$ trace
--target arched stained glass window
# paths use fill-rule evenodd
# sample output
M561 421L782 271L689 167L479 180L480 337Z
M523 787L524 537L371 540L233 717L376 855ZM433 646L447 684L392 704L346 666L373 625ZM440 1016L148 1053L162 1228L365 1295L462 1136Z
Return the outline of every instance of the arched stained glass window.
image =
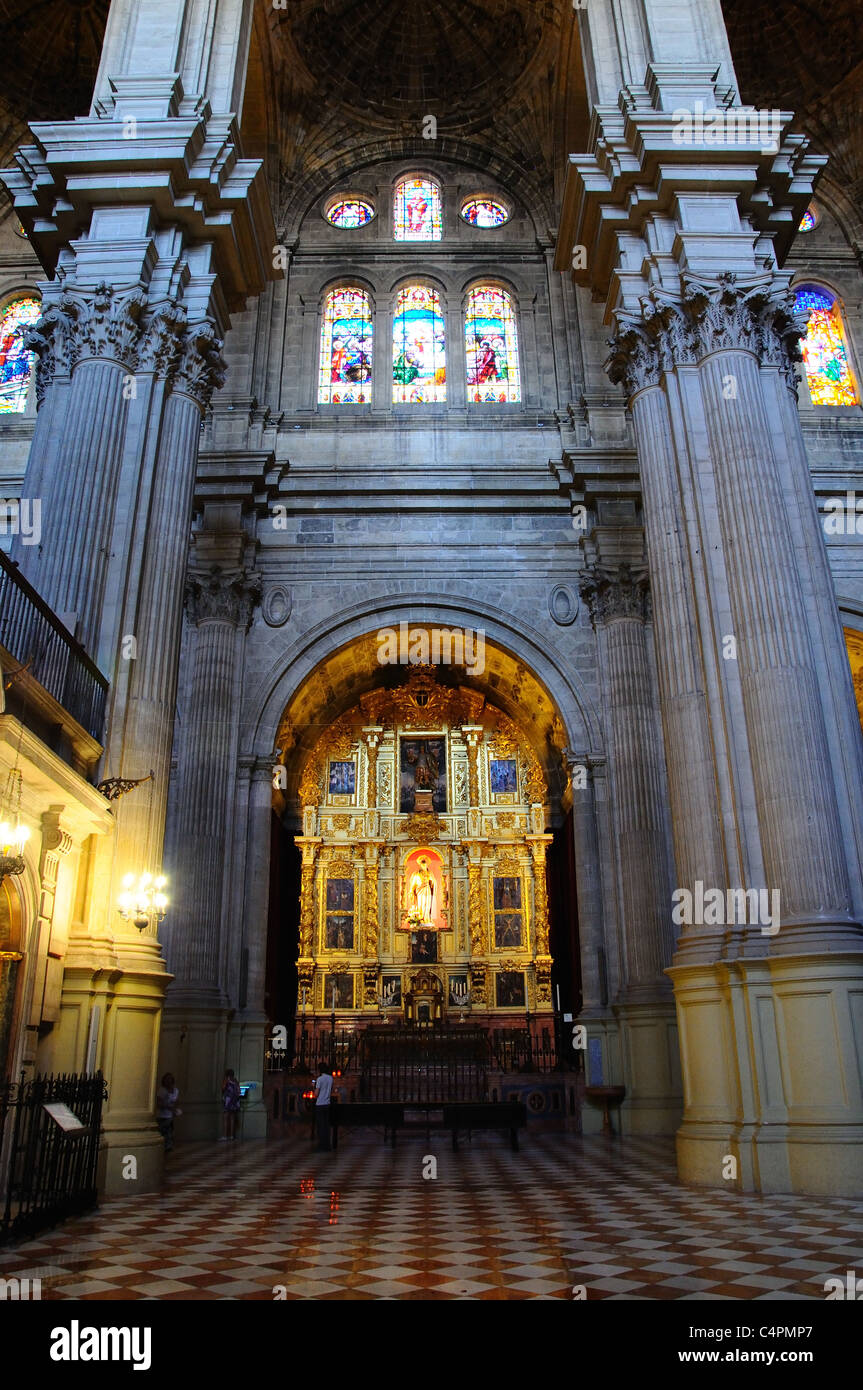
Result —
M851 370L839 306L834 295L819 287L805 286L797 290L795 302L797 311L808 316L807 332L801 343L803 359L810 394L814 405L849 406L859 404L859 397Z
M415 177L402 180L396 187L394 207L394 240L399 241L436 241L442 239L442 208L440 187L430 179Z
M30 377L36 355L29 352L23 346L23 336L26 329L37 322L41 314L41 302L33 296L23 296L12 300L0 313L0 413L20 413L25 410Z
M401 289L398 294L394 322L393 361L393 403L430 403L446 401L445 322L438 293L432 287L413 285Z
M498 286L480 285L470 291L465 324L468 398L472 402L518 402L521 398L516 319L509 294Z
M356 287L341 287L329 292L325 303L322 327L318 403L338 405L371 403L373 347L373 323L370 299L366 291Z
M364 199L356 198L342 198L331 204L327 209L325 215L327 221L332 225L340 229L353 229L367 225L374 216L374 209L371 203Z
M509 213L506 207L497 200L489 198L472 198L465 202L461 209L461 217L471 225L482 229L495 228L504 224L509 220Z

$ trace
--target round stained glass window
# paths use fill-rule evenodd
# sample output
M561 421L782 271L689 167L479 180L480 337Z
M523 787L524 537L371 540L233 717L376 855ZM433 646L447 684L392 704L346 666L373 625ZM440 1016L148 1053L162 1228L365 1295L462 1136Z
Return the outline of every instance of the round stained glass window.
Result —
M810 204L801 221L798 228L798 232L808 232L814 230L817 226L820 220L814 204Z
M341 229L353 229L367 225L375 215L374 206L369 202L360 198L342 198L329 205L325 213L326 220L332 225Z
M501 226L509 220L509 211L502 203L490 198L472 198L464 203L461 210L461 217L471 225L484 229Z

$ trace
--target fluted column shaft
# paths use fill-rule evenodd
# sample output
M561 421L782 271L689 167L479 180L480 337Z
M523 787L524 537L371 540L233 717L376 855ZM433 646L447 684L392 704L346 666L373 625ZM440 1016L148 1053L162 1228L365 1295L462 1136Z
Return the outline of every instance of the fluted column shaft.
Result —
M829 754L797 562L791 544L755 357L747 352L722 351L701 362L700 373L711 457L716 475L720 526L728 560L727 573L767 884L781 889L783 923L813 924L848 918L851 898L833 784L824 772L829 766ZM730 399L724 385L732 376L737 387Z
M625 997L652 996L666 987L663 972L672 955L670 892L660 753L651 674L647 657L645 620L646 586L643 578L632 574L624 566L616 574L598 567L585 571L581 583L598 634L611 735L611 794L620 868L624 978L621 985Z
M585 755L567 751L567 759L573 783L573 836L574 840L583 1013L597 1010L608 1003L603 986L603 976L600 953L604 948L604 932L602 906L602 888L596 813L595 778L603 764Z
M228 803L233 788L232 731L237 672L238 632L247 629L257 588L242 575L225 575L216 571L207 579L192 578L189 587L191 617L198 627L186 719L185 750L182 773L183 794L177 821L176 903L171 930L171 962L176 978L175 988L218 993Z
M683 512L678 504L678 480L667 398L657 385L638 392L631 407L641 469L646 547L650 569L653 627L671 812L674 853L678 882L688 886L698 881L724 888L726 875L709 716L697 626L694 588ZM689 923L682 927L678 951L711 955L716 949L716 929Z

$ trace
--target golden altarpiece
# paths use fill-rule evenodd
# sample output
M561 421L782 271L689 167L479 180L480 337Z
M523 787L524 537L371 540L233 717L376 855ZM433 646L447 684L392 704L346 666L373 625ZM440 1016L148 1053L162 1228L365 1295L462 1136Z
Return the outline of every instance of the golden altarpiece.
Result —
M497 1027L524 1026L526 1016L552 1013L546 854L552 836L545 834L547 790L542 769L524 731L476 690L439 684L434 667L411 667L402 686L370 692L322 733L306 763L299 784L304 833L295 840L302 855L297 1007L309 1019L422 1025L471 1020Z

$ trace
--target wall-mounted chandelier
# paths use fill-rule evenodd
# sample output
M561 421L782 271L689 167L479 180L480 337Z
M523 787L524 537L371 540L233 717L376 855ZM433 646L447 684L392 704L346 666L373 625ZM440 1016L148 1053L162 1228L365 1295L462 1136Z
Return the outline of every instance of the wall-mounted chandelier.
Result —
M128 873L122 880L123 891L118 896L118 910L124 919L132 921L141 932L153 922L161 921L165 916L169 903L163 889L167 886L167 879L163 876L154 877L149 873L140 874L137 878L133 873Z
M22 775L19 769L13 769L9 774L4 798L0 807L0 881L9 876L22 874L25 868L24 847L30 833L28 828L21 823L20 808L22 789Z

